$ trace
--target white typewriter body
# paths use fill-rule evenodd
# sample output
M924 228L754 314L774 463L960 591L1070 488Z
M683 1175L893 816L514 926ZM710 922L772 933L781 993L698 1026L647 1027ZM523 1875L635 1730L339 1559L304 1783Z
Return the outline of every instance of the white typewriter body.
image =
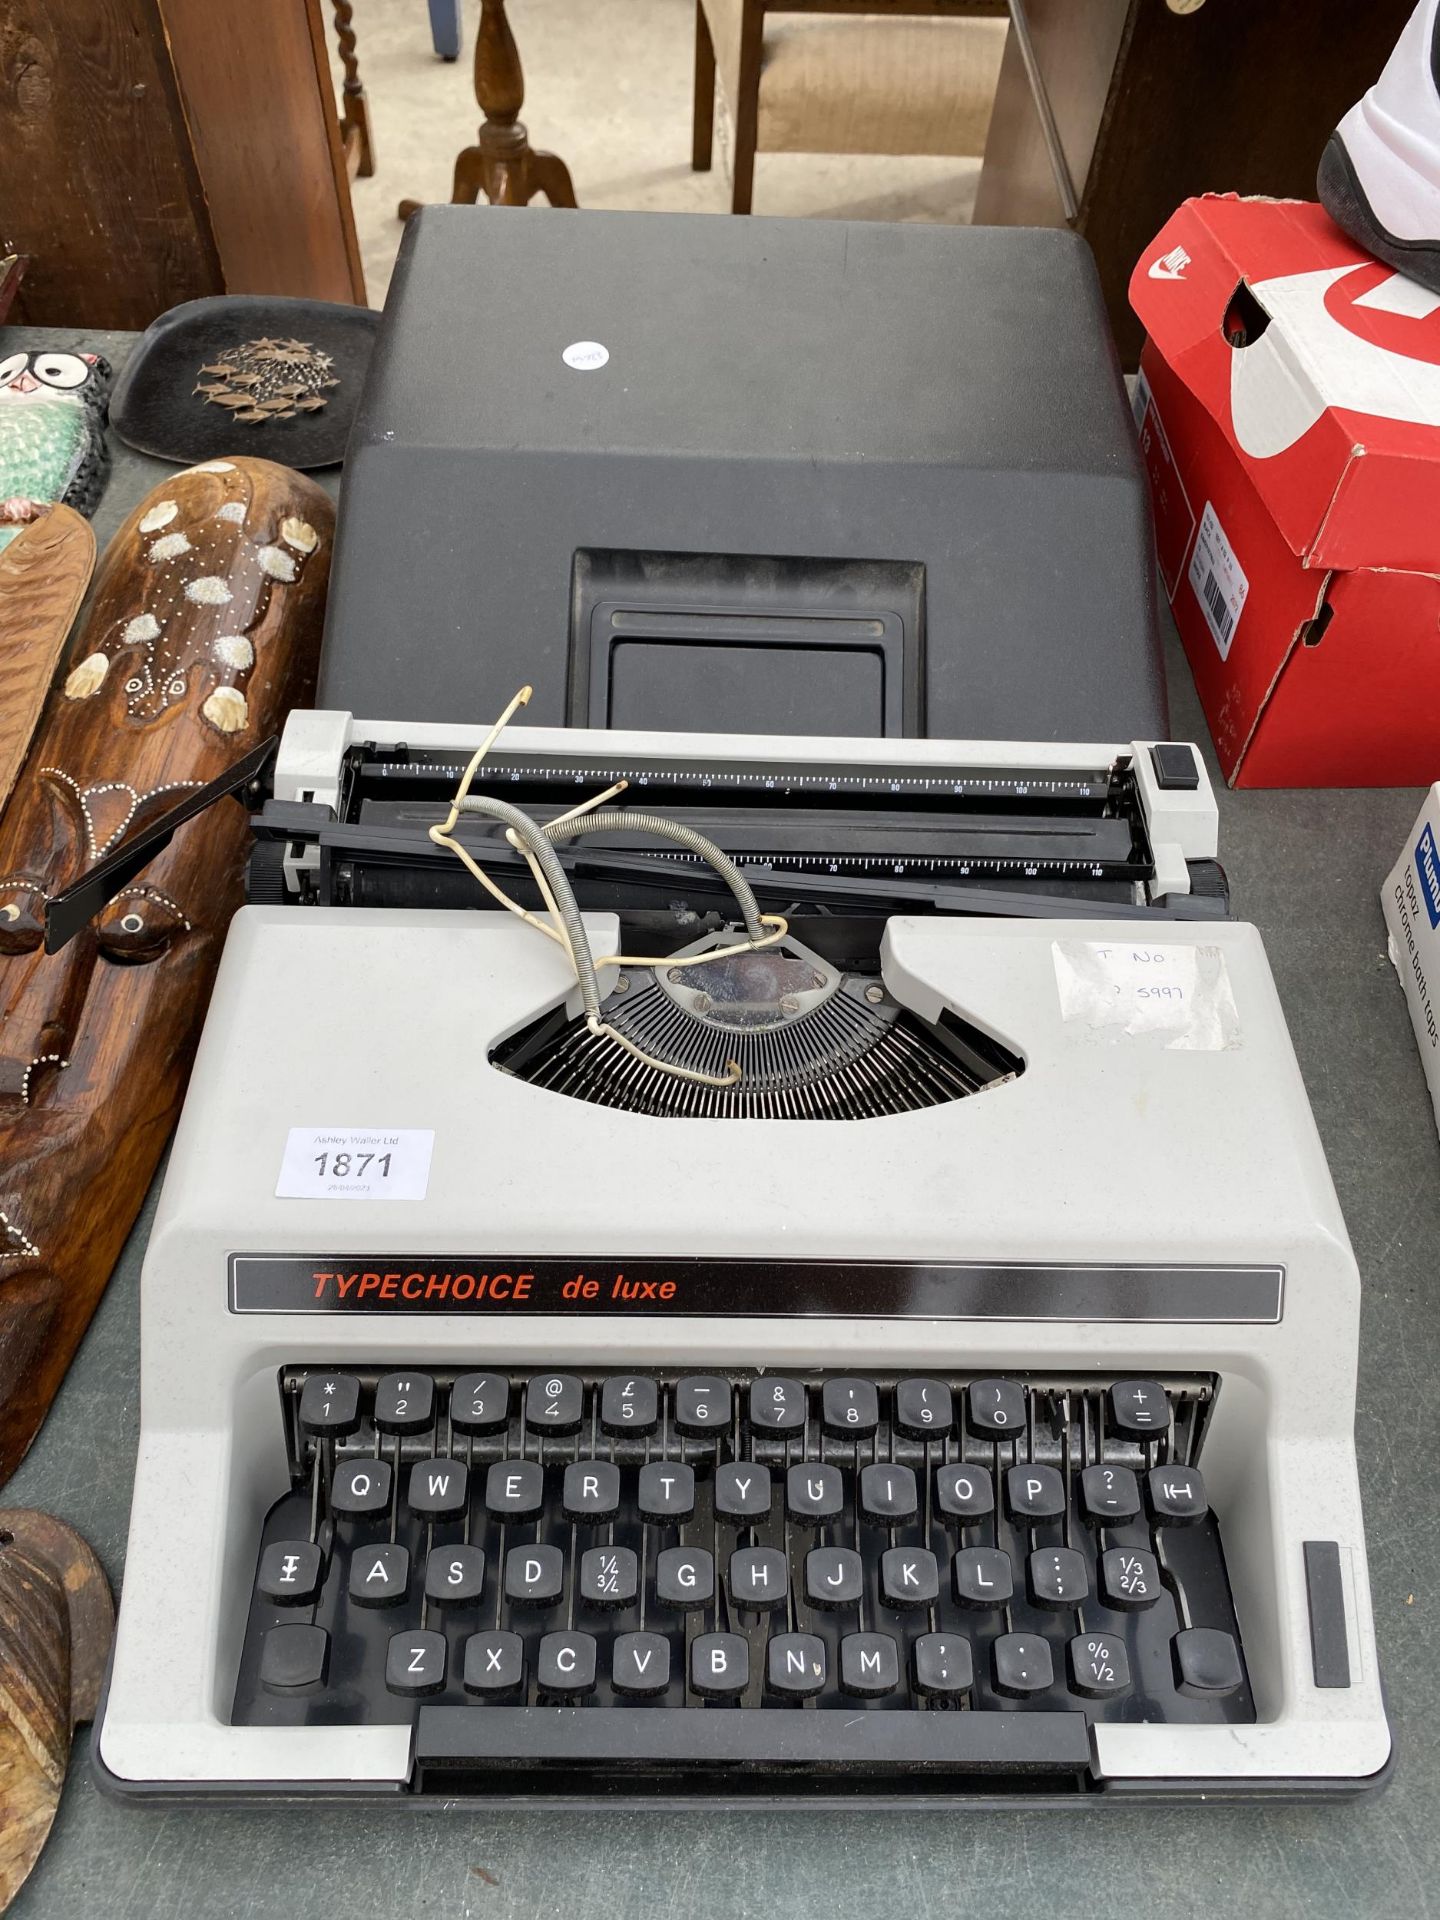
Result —
M491 1064L493 1042L575 993L563 953L503 913L247 907L233 923L144 1266L141 1425L128 1561L99 1757L120 1790L402 1786L413 1766L408 1726L230 1724L250 1580L267 1505L287 1473L276 1374L288 1365L424 1364L810 1367L1216 1373L1222 1384L1203 1450L1204 1474L1222 1529L1257 1717L1249 1726L1102 1724L1092 1730L1096 1782L1244 1788L1358 1786L1385 1768L1391 1751L1373 1634L1353 1431L1360 1281L1259 936L1249 925L893 917L883 934L883 980L895 997L928 1019L954 1008L1024 1056L1024 1073L968 1100L867 1121L673 1120L605 1109L524 1083ZM762 1313L685 1312L684 1290L663 1310L576 1311L554 1296L469 1303L464 1311L349 1310L317 1276L396 1265L493 1267L568 1261L597 1274L704 1257L773 1267L773 1300ZM1076 940L1118 952L1205 948L1225 980L1232 1011L1219 1044L1176 1044L1177 1030L1134 1031L1066 998L1058 955ZM292 1128L428 1129L435 1136L423 1199L278 1198L276 1185ZM814 1313L803 1276L865 1262L983 1270L1000 1289L984 1310L960 1287L953 1311ZM1337 1542L1350 1684L1316 1686L1303 1542ZM235 1257L310 1263L321 1299L234 1312ZM1179 795L1188 831L1214 849L1213 799ZM597 952L613 950L615 922L588 915ZM291 757L288 774L313 793L325 772ZM1048 1289L1058 1268L1074 1282L1067 1318ZM1133 1305L1158 1273L1154 1318Z

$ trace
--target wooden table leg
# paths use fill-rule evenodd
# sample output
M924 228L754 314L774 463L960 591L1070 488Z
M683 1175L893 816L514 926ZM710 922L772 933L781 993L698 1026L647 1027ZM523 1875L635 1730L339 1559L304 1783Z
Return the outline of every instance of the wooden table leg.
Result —
M475 49L474 82L477 101L484 116L475 145L462 149L455 162L452 203L475 203L482 194L491 205L525 206L539 193L544 193L551 206L573 208L577 205L569 170L559 156L531 149L526 129L518 116L524 100L523 74L518 50L506 16L505 0L484 0ZM406 220L424 203L410 198L400 202L399 216Z

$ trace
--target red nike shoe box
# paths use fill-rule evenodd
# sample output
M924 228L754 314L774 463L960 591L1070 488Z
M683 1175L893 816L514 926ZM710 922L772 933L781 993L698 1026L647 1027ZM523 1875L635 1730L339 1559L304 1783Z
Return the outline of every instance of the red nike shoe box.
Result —
M1440 775L1440 298L1369 258L1312 203L1207 196L1184 203L1138 261L1129 300L1147 329L1136 393L1137 422L1150 480L1160 569L1226 778L1233 787L1428 785Z

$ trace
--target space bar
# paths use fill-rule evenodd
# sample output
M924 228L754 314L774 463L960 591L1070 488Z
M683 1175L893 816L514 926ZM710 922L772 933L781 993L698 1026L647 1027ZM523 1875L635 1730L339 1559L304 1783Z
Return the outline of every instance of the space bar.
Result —
M603 1762L607 1768L736 1765L816 1766L863 1770L925 1766L970 1771L1076 1772L1091 1765L1087 1718L1080 1712L760 1709L429 1706L418 1711L414 1757L419 1766L579 1766Z

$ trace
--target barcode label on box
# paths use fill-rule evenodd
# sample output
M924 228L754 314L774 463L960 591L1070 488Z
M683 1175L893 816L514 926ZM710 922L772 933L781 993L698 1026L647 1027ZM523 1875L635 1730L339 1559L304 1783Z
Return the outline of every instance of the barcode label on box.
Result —
M1248 593L1248 581L1211 503L1206 501L1188 573L1188 578L1222 659L1227 659Z

